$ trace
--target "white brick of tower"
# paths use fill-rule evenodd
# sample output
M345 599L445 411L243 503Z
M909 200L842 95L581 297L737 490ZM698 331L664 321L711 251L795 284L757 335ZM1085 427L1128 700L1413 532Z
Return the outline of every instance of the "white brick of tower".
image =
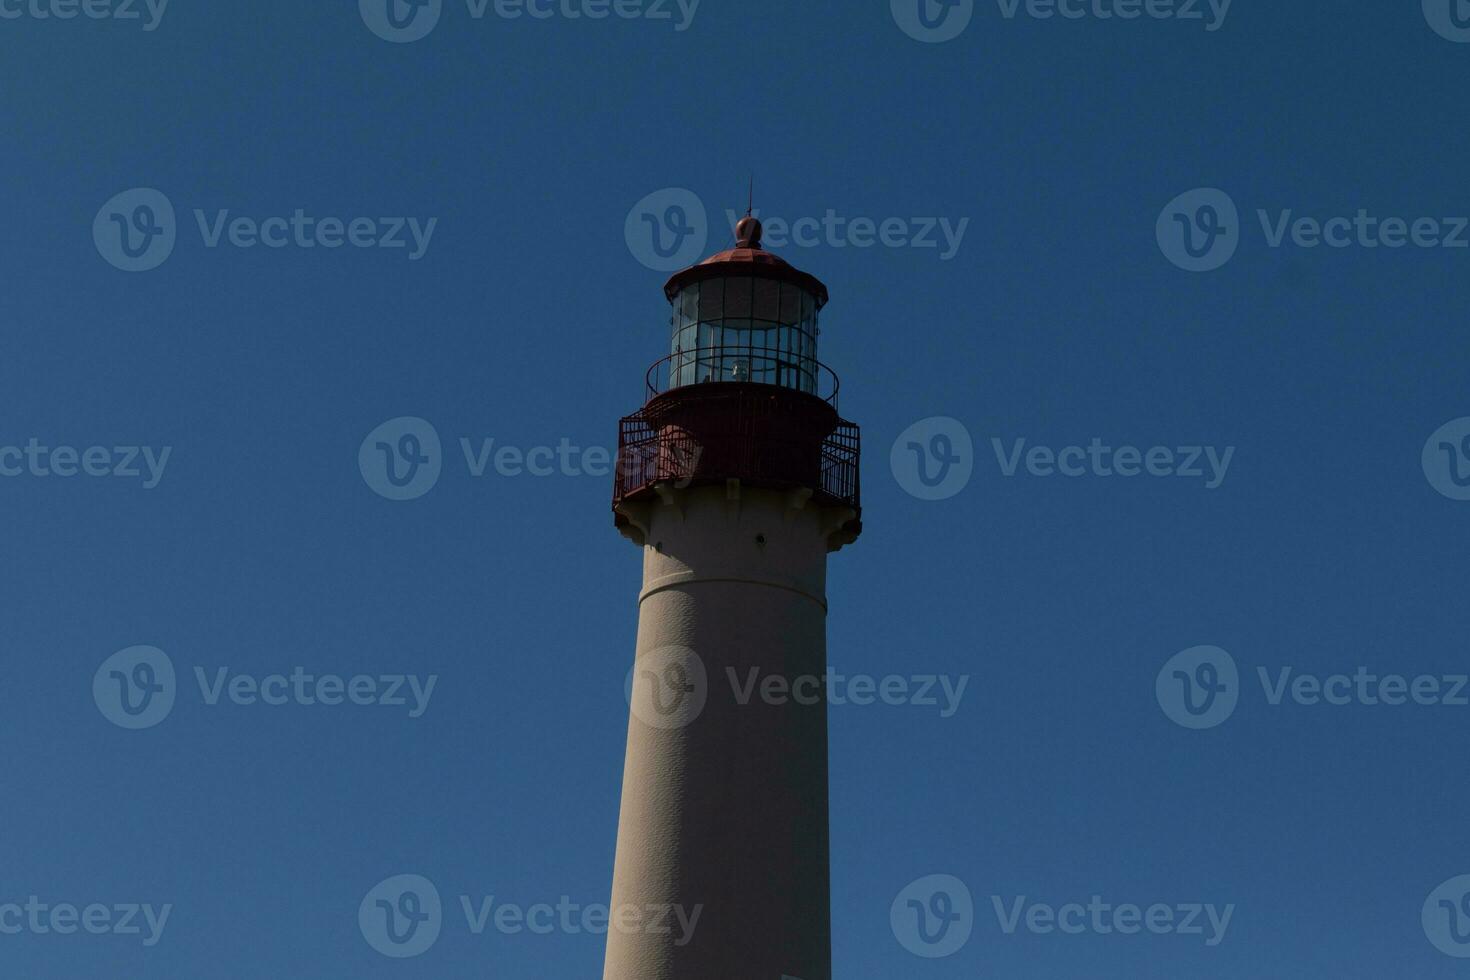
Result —
M825 677L826 554L845 540L839 529L855 512L811 503L809 492L758 489L731 484L661 491L661 500L620 505L644 545L643 581L604 980L831 980L826 699L820 690L805 685L803 700L761 697L761 681L766 677ZM652 909L676 906L695 924L692 931L681 929L679 915L667 915L668 932L617 928L619 911L637 907L646 926ZM755 670L749 701L740 702Z

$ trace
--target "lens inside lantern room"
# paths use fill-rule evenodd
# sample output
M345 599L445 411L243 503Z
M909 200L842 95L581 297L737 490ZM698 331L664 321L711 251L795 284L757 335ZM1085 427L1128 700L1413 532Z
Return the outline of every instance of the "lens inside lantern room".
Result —
M709 278L684 287L673 300L670 388L709 382L754 382L781 386L816 394L818 365L816 359L818 304L812 295L799 287L772 279L745 277Z

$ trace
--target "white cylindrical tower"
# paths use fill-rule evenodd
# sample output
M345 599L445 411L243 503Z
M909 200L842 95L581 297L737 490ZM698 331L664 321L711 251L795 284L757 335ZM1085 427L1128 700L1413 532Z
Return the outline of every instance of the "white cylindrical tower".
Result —
M604 978L610 980L746 980L750 978L828 980L831 974L825 673L826 557L859 534L858 429L836 413L836 378L816 361L817 314L828 298L823 284L761 248L759 222L749 217L737 227L737 247L673 276L665 288L673 309L673 353L652 368L645 408L622 422L614 511L617 527L645 551L638 636L629 689L631 706Z

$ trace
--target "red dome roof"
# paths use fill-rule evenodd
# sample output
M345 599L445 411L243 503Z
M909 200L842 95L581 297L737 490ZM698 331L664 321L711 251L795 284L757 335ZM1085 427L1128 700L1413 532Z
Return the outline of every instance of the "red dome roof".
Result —
M775 280L792 284L812 294L819 308L827 303L829 297L826 286L815 277L794 267L783 259L761 247L762 228L758 219L747 216L736 225L737 247L713 255L694 265L675 273L664 286L665 295L671 302L685 286L708 279L741 276Z

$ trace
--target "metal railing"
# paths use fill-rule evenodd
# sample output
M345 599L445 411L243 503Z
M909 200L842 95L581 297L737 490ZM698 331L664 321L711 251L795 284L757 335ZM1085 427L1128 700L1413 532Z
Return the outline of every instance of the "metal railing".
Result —
M615 502L663 482L684 487L696 482L717 482L733 478L754 485L780 487L807 487L828 502L839 502L860 511L860 430L855 424L839 419L834 430L817 445L813 441L786 437L748 427L704 435L702 441L683 428L658 424L641 412L620 420L618 457L615 472Z
M699 384L734 382L765 384L811 394L837 408L840 383L836 373L813 357L765 346L718 345L696 348L671 354L654 363L647 372L645 398L650 400L673 389Z

